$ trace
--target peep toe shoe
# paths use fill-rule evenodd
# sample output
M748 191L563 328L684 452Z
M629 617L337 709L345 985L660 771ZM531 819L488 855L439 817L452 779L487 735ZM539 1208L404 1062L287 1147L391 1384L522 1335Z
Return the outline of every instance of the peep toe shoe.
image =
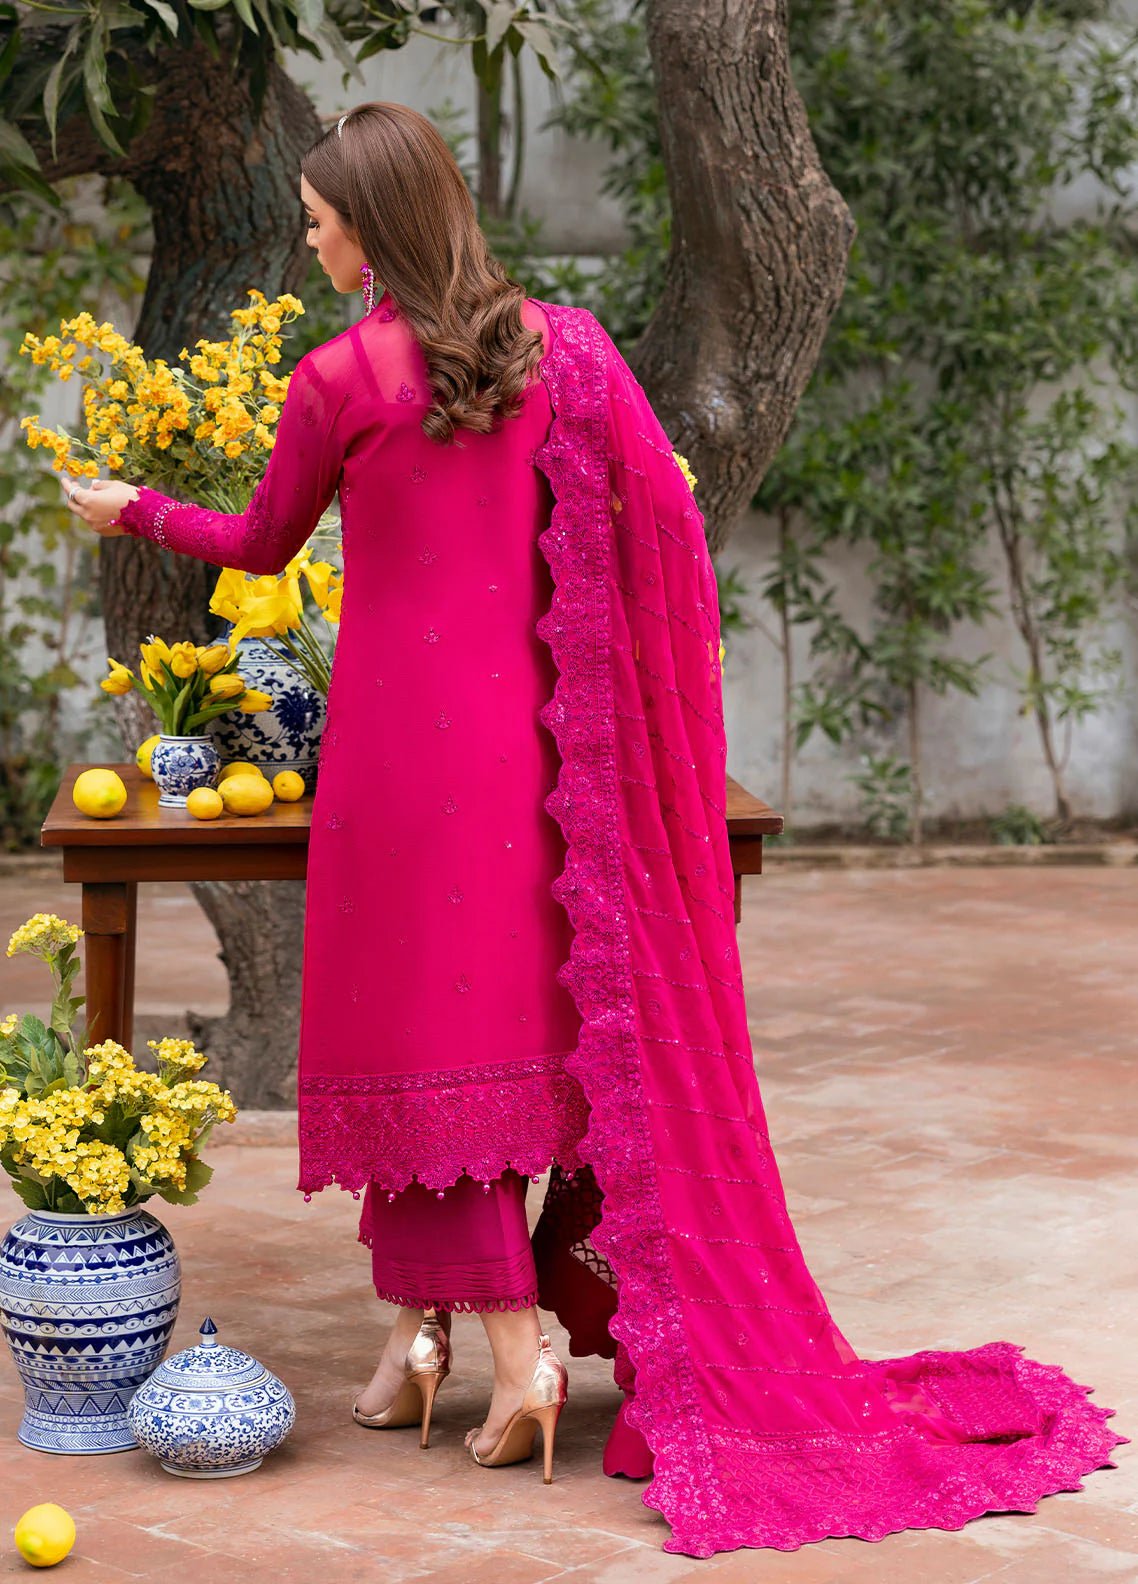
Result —
M558 1357L553 1353L549 1337L543 1333L539 1339L538 1357L520 1409L511 1416L493 1449L488 1453L479 1455L474 1444L481 1428L477 1427L467 1433L465 1443L476 1463L483 1467L497 1467L524 1461L533 1455L538 1426L542 1432L544 1484L551 1485L555 1433L558 1420L567 1399L567 1371Z
M420 1423L420 1449L428 1449L431 1417L437 1391L450 1371L452 1353L450 1340L436 1315L426 1315L408 1350L404 1364L404 1380L394 1401L387 1409L371 1415L360 1413L357 1402L352 1404L352 1416L356 1423L368 1428L398 1428Z

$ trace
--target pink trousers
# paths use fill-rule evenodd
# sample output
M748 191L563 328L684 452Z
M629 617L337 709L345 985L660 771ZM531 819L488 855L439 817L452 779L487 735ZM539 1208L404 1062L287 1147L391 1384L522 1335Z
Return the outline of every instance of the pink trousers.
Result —
M538 1283L525 1210L527 1178L511 1170L484 1186L466 1175L439 1194L415 1182L391 1198L372 1183L366 1189L358 1237L371 1248L373 1281L379 1299L400 1305L470 1312L528 1307L536 1304Z

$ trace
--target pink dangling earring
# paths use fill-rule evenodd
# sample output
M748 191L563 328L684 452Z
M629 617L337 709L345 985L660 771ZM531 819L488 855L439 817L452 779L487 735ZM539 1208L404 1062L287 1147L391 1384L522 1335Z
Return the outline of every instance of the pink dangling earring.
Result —
M363 277L363 293L366 313L370 313L374 307L375 299L375 283L374 274L370 265L366 263L361 266L361 273Z

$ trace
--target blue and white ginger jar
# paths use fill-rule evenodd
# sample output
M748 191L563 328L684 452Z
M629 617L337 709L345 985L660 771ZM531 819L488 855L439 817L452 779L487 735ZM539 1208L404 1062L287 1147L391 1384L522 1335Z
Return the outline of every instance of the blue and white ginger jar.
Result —
M142 1206L114 1213L68 1214L33 1209L16 1220L0 1243L0 1321L24 1388L26 1408L17 1435L24 1444L50 1454L91 1454L123 1451L138 1445L126 1415L133 1394L162 1360L174 1327L180 1295L181 1272L177 1252L167 1228Z
M215 787L221 765L221 756L212 738L203 734L193 735L174 735L162 733L153 749L150 762L152 776L159 790L158 806L185 809L187 795L201 787Z
M320 742L326 719L326 698L259 637L247 636L237 641L238 672L247 687L265 692L273 700L270 709L249 714L233 708L212 721L207 729L224 762L247 761L257 766L269 781L284 769L299 772L310 795L316 788ZM215 642L228 642L229 630Z
M215 1323L208 1316L200 1329L201 1343L170 1356L135 1395L129 1408L130 1423L139 1443L160 1459L161 1466L170 1473L189 1478L219 1478L247 1473L258 1467L264 1456L283 1441L295 1422L295 1403L289 1390L259 1362L242 1351L218 1343Z

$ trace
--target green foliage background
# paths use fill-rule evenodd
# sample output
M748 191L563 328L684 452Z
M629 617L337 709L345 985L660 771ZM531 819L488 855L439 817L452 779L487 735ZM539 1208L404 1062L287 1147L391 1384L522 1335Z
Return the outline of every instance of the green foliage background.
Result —
M1076 726L1118 697L1122 659L1105 634L1135 586L1136 457L1120 397L1134 392L1138 347L1135 212L1126 181L1138 162L1137 46L1113 0L934 0L915 8L878 0L800 0L790 9L794 73L823 163L859 224L843 300L789 437L754 500L776 537L772 568L753 592L735 568L717 567L730 673L732 634L753 624L770 638L783 671L783 811L792 817L795 756L815 738L854 750L866 828L889 839L920 839L928 794L922 763L929 696L1014 687L1021 713L1035 720L1060 824L1073 813L1065 779ZM499 0L463 0L433 9L411 0L321 6L313 0L267 0L256 8L234 6L246 71L266 42L334 53L343 61L400 45L442 15L475 30L472 70L525 142L519 77L506 69L528 47L560 85L551 123L607 149L604 189L624 213L629 245L598 269L548 256L539 220L513 203L484 221L496 250L533 293L590 307L629 350L660 295L672 230L642 7L609 0L535 0L511 21ZM0 825L6 847L30 845L72 745L58 733L61 699L84 675L76 635L90 627L93 549L59 507L56 480L12 438L15 418L36 408L38 371L13 353L25 328L47 333L81 307L115 300L125 323L142 284L147 217L128 188L106 183L103 220L84 230L44 198L0 228L6 285L0 417L11 440L0 466L0 643L5 667ZM81 48L56 66L53 107L84 97L100 135L129 132L148 94L125 97L111 38L86 18ZM344 306L315 271L303 293L308 313L294 355L344 327ZM1012 622L1023 662L1009 674L989 653L962 659L984 623ZM854 619L834 571L852 556L867 570L873 595L869 612ZM1091 176L1107 195L1097 214L1055 219L1055 199ZM472 130L449 103L432 109L473 185ZM123 3L160 40L171 6ZM1000 840L1031 839L1034 827L1017 806L996 827ZM193 28L215 43L219 7L190 0ZM20 164L19 136L0 126L0 158ZM0 4L0 78L12 67Z

